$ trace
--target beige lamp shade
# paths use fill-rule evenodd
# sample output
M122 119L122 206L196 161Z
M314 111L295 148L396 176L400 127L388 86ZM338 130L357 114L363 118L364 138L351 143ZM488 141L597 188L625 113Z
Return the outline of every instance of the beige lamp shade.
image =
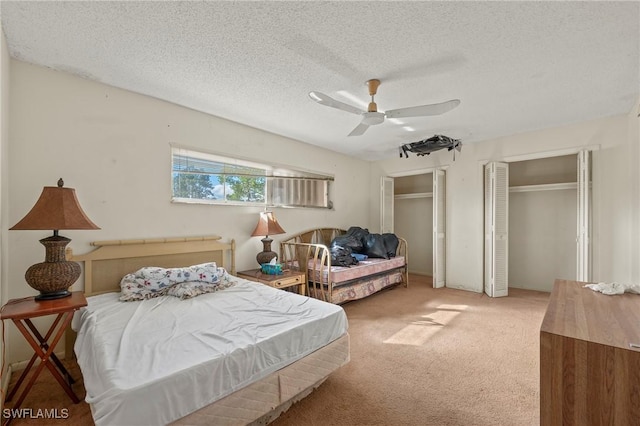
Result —
M259 253L256 258L257 262L261 265L265 263L269 263L273 258L277 258L277 253L271 250L272 239L267 236L271 235L284 234L285 231L279 224L273 213L273 212L266 211L260 213L260 217L256 227L251 235L254 236L266 236L262 239L263 247L263 251Z
M273 213L274 212L261 212L259 220L256 227L253 232L251 236L264 236L282 234L286 232L279 224Z
M35 205L24 218L11 228L11 230L53 230L53 236L39 240L45 247L45 262L33 265L25 272L25 279L30 286L41 293L35 300L42 300L62 298L70 295L68 288L80 277L81 269L77 262L66 261L65 248L71 239L58 235L58 229L101 229L89 219L80 206L74 188L63 188L64 182L60 178L57 187L45 187Z

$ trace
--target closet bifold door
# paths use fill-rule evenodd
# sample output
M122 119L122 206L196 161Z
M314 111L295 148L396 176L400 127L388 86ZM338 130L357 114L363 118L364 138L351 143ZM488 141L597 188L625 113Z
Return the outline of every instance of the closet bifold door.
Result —
M508 185L508 163L491 162L485 166L485 177L484 181L485 193L485 250L484 285L485 293L491 297L500 297L508 295Z
M446 183L445 170L435 170L433 174L433 288L440 288L445 286L446 264L445 255L446 209L446 197L445 193Z
M577 235L576 239L577 245L577 266L576 281L590 282L590 248L589 250L590 241L590 151L583 150L578 153L578 168L577 186L578 190L577 198L578 202L577 211Z

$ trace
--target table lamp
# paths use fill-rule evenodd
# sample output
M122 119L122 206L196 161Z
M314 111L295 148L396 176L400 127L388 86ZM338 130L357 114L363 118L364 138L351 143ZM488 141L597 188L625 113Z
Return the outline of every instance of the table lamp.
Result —
M256 259L259 264L269 263L273 258L277 258L277 253L271 250L271 244L273 240L268 236L271 235L282 234L286 232L279 224L273 213L274 212L266 211L260 213L260 217L258 223L251 236L260 236L265 235L265 237L261 240L263 244L263 251L257 254Z
M71 240L58 234L58 230L83 229L100 229L86 215L80 206L74 188L63 188L64 183L62 179L58 179L57 187L45 187L36 203L29 213L9 230L53 230L53 236L39 240L45 247L45 262L30 266L24 275L28 284L41 293L34 299L45 300L63 298L71 295L68 289L80 277L81 269L78 263L66 260L65 248Z

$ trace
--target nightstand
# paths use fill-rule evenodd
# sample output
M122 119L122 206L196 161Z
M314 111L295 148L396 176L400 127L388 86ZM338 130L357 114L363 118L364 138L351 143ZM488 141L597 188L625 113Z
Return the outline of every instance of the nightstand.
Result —
M72 292L70 296L58 299L36 301L33 297L21 299L13 299L7 302L2 308L0 316L1 320L11 319L35 352L10 393L5 400L10 401L16 393L36 361L40 358L40 362L31 376L25 388L12 408L18 409L39 375L46 366L74 403L81 402L70 386L74 381L54 352L55 348L71 321L74 312L87 305L87 301L82 291ZM57 315L54 321L44 336L35 327L30 319L49 315Z
M306 276L304 272L288 270L284 270L282 274L277 275L273 275L262 273L260 269L254 269L250 270L237 272L237 276L246 279L259 282L270 286L276 288L282 289L297 286L299 287L298 292L302 295L306 295Z

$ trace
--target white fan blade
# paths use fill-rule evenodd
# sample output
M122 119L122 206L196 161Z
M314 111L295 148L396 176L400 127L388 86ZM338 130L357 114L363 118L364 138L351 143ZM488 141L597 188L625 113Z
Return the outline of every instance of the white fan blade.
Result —
M336 100L322 93L313 91L309 93L309 97L314 101L320 104L355 114L360 115L365 112L355 107L345 103Z
M456 99L449 101L433 104L403 108L392 110L385 111L386 118L402 118L407 117L430 116L443 114L455 108L460 104L460 100Z
M459 152L461 152L462 144L462 142L457 142L457 145L455 145L455 149Z
M369 127L369 125L364 123L360 123L351 133L350 132L348 136L359 136L363 134Z

